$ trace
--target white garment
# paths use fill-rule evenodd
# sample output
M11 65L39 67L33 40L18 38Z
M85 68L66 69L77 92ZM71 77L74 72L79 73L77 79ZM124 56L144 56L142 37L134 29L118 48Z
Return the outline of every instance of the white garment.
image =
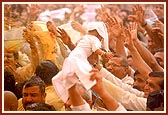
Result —
M117 109L114 111L127 111L121 103L118 103L119 105Z
M103 37L102 46L102 48L106 50L108 52L109 51L108 42L109 42L108 39L108 34L106 26L103 22L92 22L88 24L87 28L88 32L89 30L93 30L96 29L100 36Z
M91 74L90 72L92 68L87 59L92 53L101 48L101 43L99 39L95 36L91 35L85 35L79 42L74 50L72 50L69 56L65 59L63 64L62 71L58 74L52 79L53 85L58 95L60 95L60 96L64 102L66 102L68 98L68 89L73 86L76 82L78 82L76 77L74 77L75 74L87 90L91 88L92 86L96 84L96 80L92 81L90 79ZM97 22L97 24L95 21L94 26L92 23L92 29L96 29L98 32L98 33L102 35L102 37L106 36L107 35L102 32L106 33L107 31L107 29L101 27L104 26L104 23ZM101 33L99 33L100 31ZM72 80L73 79L75 80Z
M85 104L77 106L71 106L73 112L74 111L91 111L90 105L84 100Z
M18 63L22 66L25 66L30 63L29 57L24 53L23 53L19 51L18 53L19 53Z
M144 96L144 92L138 90L133 88L133 87L127 84L122 82L122 80L115 76L107 70L104 68L102 68L99 73L100 75L104 77L104 78L108 80L117 86L125 90L125 91L129 91L129 92L134 94L139 97L143 97Z
M136 111L146 111L146 106L147 98L139 97L134 94L124 90L124 89L121 88L117 86L108 80L107 81L104 77L103 79L103 84L105 88L110 94L114 98L126 108L126 109Z
M131 76L126 75L122 80L122 82L130 85L133 86L134 80Z

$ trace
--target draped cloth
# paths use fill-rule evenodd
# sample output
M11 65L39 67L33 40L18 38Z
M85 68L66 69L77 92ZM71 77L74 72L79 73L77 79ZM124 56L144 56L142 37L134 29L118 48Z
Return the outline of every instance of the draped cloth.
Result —
M104 50L108 50L107 43L103 42L103 44L101 44L100 40L95 36L87 34L88 35L83 36L83 37L78 43L75 49L71 51L70 55L64 60L63 67L61 71L55 76L53 77L52 82L56 92L61 98L64 102L66 102L68 98L68 89L70 88L76 83L80 81L84 86L87 90L89 89L96 84L96 80L92 81L90 79L91 74L90 71L92 70L92 66L89 63L87 59L90 55L98 49L103 48L107 48ZM93 22L88 25L88 30L92 30L96 29L98 31L99 35L103 37L105 41L107 38L108 40L107 30L104 23L102 22Z
M106 50L107 51L109 51L108 42L108 34L106 26L103 22L100 21L96 22L90 22L87 27L88 32L89 30L93 30L96 29L100 36L103 37L103 41L102 48Z

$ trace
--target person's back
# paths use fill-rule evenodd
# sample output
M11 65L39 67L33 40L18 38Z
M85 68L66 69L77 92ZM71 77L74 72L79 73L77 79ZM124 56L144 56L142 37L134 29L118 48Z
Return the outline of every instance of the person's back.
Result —
M16 95L10 91L4 91L4 111L17 111L18 103Z

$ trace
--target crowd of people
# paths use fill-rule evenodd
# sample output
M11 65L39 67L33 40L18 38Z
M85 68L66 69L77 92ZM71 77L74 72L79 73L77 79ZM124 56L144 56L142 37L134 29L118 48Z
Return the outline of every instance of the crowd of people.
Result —
M3 101L4 111L57 111L61 112L78 111L90 112L101 111L119 112L140 111L165 111L165 73L165 64L164 60L165 44L164 28L165 30L164 17L164 4L109 4L36 4L4 4L4 30L9 31L15 28L24 27L22 35L27 45L15 49L4 46L3 91ZM148 13L151 15L155 13L155 19L149 19ZM147 12L149 10L153 12Z

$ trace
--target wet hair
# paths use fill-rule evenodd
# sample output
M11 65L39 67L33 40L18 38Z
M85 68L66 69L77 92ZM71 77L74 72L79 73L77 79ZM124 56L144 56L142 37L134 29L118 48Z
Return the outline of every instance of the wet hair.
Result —
M22 98L22 90L24 85L26 81L22 81L24 82L20 82L15 85L15 91L17 98L18 99Z
M156 50L155 49L155 53L160 52L164 52L164 48L160 48Z
M15 78L13 73L6 69L4 69L4 90L6 91L10 91L14 93L15 93L15 82L16 84Z
M154 71L150 73L149 72L149 77L156 77L163 78L163 80L162 80L158 83L161 89L164 90L164 72Z
M52 83L52 79L59 71L59 70L55 64L51 61L49 60L45 60L47 61L42 61L36 68L35 72L36 76L40 77L45 83L47 85L51 85Z
M39 86L41 94L45 93L45 84L43 80L39 77L38 76L34 76L32 77L26 81L23 88L26 88L35 86Z
M128 60L128 58L132 58L132 55L128 55L127 58Z
M115 53L113 57L117 57L122 59L120 63L122 66L127 67L129 66L128 62L126 58L120 55L116 54Z
M134 75L135 76L141 73L137 70L135 70Z
M41 102L43 103L34 103L30 105L29 104L26 108L27 111L56 111L53 105L51 105Z
M162 90L158 90L151 92L148 97L147 100L147 107L151 109L149 110L153 110L152 111L156 108L163 106L164 108L164 91Z

